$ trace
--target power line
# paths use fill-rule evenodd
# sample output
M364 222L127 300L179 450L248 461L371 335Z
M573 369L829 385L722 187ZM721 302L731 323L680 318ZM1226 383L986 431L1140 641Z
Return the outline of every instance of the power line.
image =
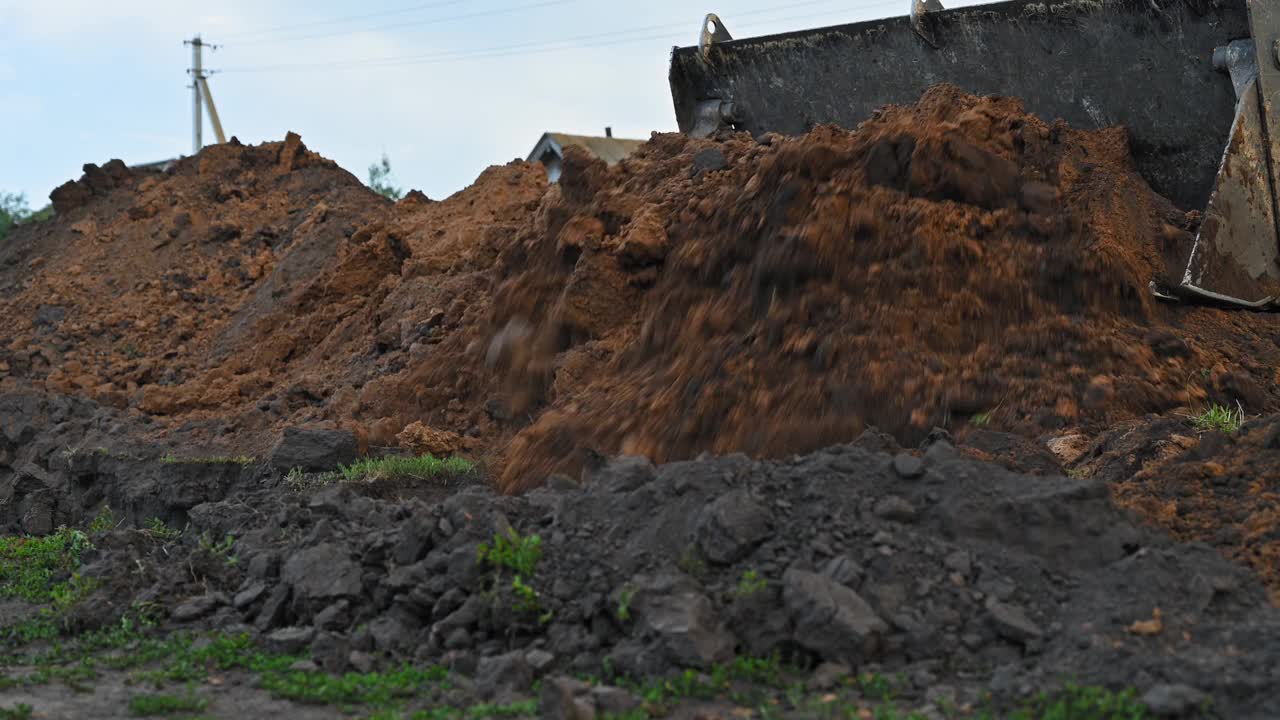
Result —
M566 4L576 0L541 0L541 1L510 7L500 8L411 22L377 26L358 30L346 30L276 39L257 39L238 43L237 46L242 47L268 43L272 44L303 41L388 30L400 30L405 28L439 24L453 21L495 16Z
M535 41L467 51L456 50L438 51L424 54L386 58L390 61L429 59L461 53L474 53L481 54L499 50L508 50L552 46L575 41L588 40L660 30L684 30L688 28L689 22L656 24L655 25L602 32L597 32L551 40ZM754 16L802 7L832 3L840 0L800 0L802 1L759 9L750 10L735 14L734 18ZM379 62L384 59L372 58L354 62ZM329 64L336 65L348 64L354 61L335 61Z
M676 37L676 31L687 30L689 23L683 22L648 26L574 36L557 40L528 42L468 50L447 50L415 55L357 59L319 63L300 63L265 66L229 67L224 72L256 73L263 72L303 71L410 66L536 54L553 51L595 48ZM756 16L801 7L825 4L836 0L806 0L784 5L738 13L734 17ZM785 17L733 26L746 28L848 12L846 9ZM857 9L868 9L900 5L902 0L882 0L878 2L860 4ZM614 40L601 41L601 38L625 36ZM627 37L638 33L646 33L636 37ZM680 31L679 36L688 34ZM586 41L578 44L565 44Z
M429 9L466 3L469 0L438 0L434 2L409 7L330 19L304 22L230 34L226 36L234 39L246 36L260 36L325 25L340 24L420 11L425 9Z

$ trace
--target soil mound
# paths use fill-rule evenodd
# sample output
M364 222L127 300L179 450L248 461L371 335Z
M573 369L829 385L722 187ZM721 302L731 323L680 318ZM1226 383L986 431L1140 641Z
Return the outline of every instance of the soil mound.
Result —
M846 440L871 423L910 443L936 426L989 425L1031 436L1065 427L1097 430L1117 421L1233 397L1261 410L1277 407L1269 365L1277 356L1271 319L1155 306L1146 287L1183 250L1196 221L1154 194L1132 170L1123 131L1079 132L1026 115L1016 100L972 97L942 86L911 107L889 108L853 132L821 127L798 139L733 137L717 142L659 136L619 171L578 158L572 183L545 197L535 222L500 259L493 315L501 366L524 392L508 394L510 415L533 417L509 447L503 487L526 488L552 472L576 470L572 451L584 446L671 461L709 450L776 456Z
M134 173L117 160L101 168L87 164L84 177L53 192L58 219L26 228L0 251L0 311L7 320L0 350L0 385L30 385L59 394L78 395L159 418L180 418L198 408L216 408L224 418L232 418L241 404L258 402L273 385L266 365L247 373L227 359L233 353L252 364L255 354L253 329L264 308L308 286L314 274L340 253L340 245L386 205L338 166L308 151L293 134L285 142L247 148L236 142L211 147L164 173Z
M1124 131L1080 132L1027 115L1014 99L972 97L943 85L910 107L889 107L853 132L823 126L800 138L730 136L708 141L658 134L632 158L612 168L570 151L563 182L547 187L542 169L522 162L488 169L471 187L439 203L415 194L393 206L303 147L298 137L260 147L214 146L164 174L139 176L115 162L58 191L60 213L53 223L20 228L0 256L0 314L13 319L0 346L0 390L26 387L86 395L150 424L150 436L171 447L206 445L261 456L287 425L330 425L356 433L364 450L386 446L484 455L508 492L529 489L557 473L577 474L600 458L621 452L664 462L710 452L776 457L847 441L872 424L912 445L935 427L1008 429L1029 437L1067 430L1088 434L1151 413L1240 401L1251 414L1279 410L1277 324L1267 317L1155 305L1146 284L1185 248L1198 220L1153 194L1131 167Z
M1166 687L1199 698L1184 709L1190 717L1207 695L1216 713L1235 718L1275 717L1280 621L1256 581L1205 547L1180 546L1131 525L1097 482L1020 475L964 457L945 441L934 441L916 464L880 450L879 438L867 438L871 451L853 443L783 462L753 462L742 455L655 466L640 458L619 458L592 472L582 486L566 484L516 497L498 497L482 483L450 482L435 499L369 498L367 485L328 482L314 475L285 479L265 468L195 463L148 467L116 453L88 453L63 459L56 470L109 489L119 528L96 537L81 574L97 588L67 618L76 632L103 627L144 606L160 630L236 629L293 654L310 651L311 667L334 673L400 668L405 661L446 666L477 681L461 685L467 696L529 691L535 675L605 673L604 680L677 676L684 669L707 672L733 658L778 656L803 669L814 697L826 693L822 673L897 676L895 702L928 715L955 706L1016 706L1031 688L1047 691L1066 681L1136 689L1153 708ZM524 553L479 561L501 536Z

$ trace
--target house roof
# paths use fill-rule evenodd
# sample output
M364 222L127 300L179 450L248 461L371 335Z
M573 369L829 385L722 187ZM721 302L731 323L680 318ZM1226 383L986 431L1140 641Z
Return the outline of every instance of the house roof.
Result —
M538 161L549 149L559 155L563 155L563 148L571 145L579 147L610 165L615 164L635 152L646 141L642 140L620 138L576 135L561 133L545 133L528 157L529 162Z
M133 170L150 171L148 170L166 171L182 157L159 161L142 163L130 165L129 168Z

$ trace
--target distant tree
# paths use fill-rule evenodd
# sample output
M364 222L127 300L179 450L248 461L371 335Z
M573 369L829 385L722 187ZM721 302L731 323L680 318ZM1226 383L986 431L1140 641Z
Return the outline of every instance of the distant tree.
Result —
M388 158L384 152L380 162L369 166L369 185L371 189L389 199L395 201L400 200L404 194L402 189L394 186L390 183L391 166Z
M29 218L32 214L28 206L24 194L0 193L0 240L5 239L13 226Z

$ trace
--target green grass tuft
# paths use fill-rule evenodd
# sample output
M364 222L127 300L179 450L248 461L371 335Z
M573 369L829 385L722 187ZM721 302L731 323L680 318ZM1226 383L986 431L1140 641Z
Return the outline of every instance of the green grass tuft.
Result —
M148 716L171 715L181 713L200 713L209 705L207 699L197 697L192 694L181 696L156 694L154 695L139 695L131 697L128 704L128 709L131 715L140 716Z
M1137 695L1137 691L1131 688L1116 692L1101 687L1067 684L1060 692L1052 694L1042 694L1028 703L1025 708L1010 715L1008 720L1143 720L1151 715Z
M446 668L434 667L424 670L406 666L397 670L380 673L351 673L341 676L333 676L316 672L293 671L281 673L266 673L262 679L262 687L278 697L304 703L330 705L358 705L385 706L397 699L410 698L418 695L428 687L444 681L449 673Z
M163 464L190 464L223 465L235 464L243 467L251 465L257 462L256 458L249 456L208 456L185 458L176 457L172 452L166 454L159 460Z
M1244 422L1244 412L1242 407L1237 403L1237 409L1233 410L1223 405L1214 404L1198 416L1193 417L1192 421L1196 428L1203 431L1209 431L1214 430L1229 434L1233 434L1239 431Z
M350 466L339 466L338 475L347 482L411 479L423 480L446 474L458 475L471 473L475 468L474 464L462 458L454 457L439 459L429 455L417 457L391 456L380 458L368 458L361 460Z

